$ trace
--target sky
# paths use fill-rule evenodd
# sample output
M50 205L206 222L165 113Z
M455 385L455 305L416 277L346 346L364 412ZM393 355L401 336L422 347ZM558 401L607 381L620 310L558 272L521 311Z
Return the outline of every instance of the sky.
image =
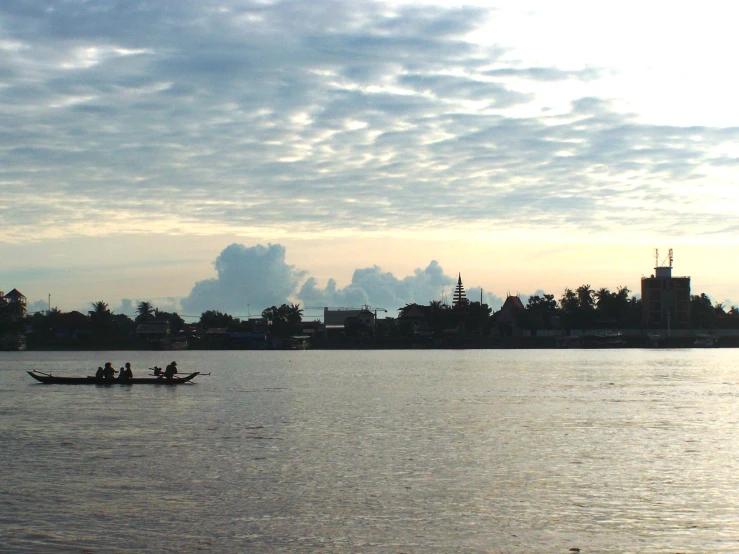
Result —
M641 277L653 273L656 248L662 261L674 249L674 274L692 276L692 291L732 305L738 303L739 123L734 57L739 41L733 27L739 6L711 0L697 5L661 1L605 3L574 1L423 2L327 1L163 1L3 0L0 13L0 290L20 289L34 309L88 310L101 299L117 312L131 314L140 300L193 317L210 308L247 316L283 302L300 302L309 317L320 307L371 305L394 315L404 303L449 299L460 273L469 296L498 306L507 294L551 293L558 298L567 286L627 287L638 294Z

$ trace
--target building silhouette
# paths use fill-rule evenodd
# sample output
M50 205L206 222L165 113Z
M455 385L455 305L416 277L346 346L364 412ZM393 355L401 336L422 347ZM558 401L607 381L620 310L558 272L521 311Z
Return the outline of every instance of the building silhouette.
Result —
M15 288L6 294L0 291L0 316L7 320L16 321L25 318L27 314L27 301L25 296L16 289Z
M641 288L643 319L644 324L650 328L668 329L673 328L690 328L690 277L681 276L677 277L672 277L673 252L670 248L668 257L669 265L664 265L667 259L660 264L658 251L655 251L656 264L654 269L655 273L649 277L643 277L641 281Z

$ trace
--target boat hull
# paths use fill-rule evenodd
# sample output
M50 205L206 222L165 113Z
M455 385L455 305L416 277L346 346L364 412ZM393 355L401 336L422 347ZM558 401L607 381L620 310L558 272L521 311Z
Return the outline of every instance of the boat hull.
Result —
M188 383L201 372L196 372L180 377L175 377L171 379L163 378L148 378L140 377L123 381L119 380L102 380L98 379L93 376L81 377L70 377L47 375L39 373L35 371L28 371L27 373L36 380L45 384L95 385L107 386L116 385L130 385L137 384L170 386Z

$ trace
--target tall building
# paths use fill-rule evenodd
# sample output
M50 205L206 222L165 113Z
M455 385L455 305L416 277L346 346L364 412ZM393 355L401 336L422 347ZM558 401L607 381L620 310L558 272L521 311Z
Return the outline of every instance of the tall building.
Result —
M649 277L643 277L641 281L641 289L643 320L647 327L663 329L671 328L685 328L690 327L690 277L681 276L677 277L672 276L673 252L670 248L668 257L669 265L660 264L658 252L655 251L656 266L654 274Z

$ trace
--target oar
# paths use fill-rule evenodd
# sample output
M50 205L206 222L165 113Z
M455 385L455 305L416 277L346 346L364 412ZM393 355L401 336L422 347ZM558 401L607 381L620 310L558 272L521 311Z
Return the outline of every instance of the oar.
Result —
M174 375L174 378L180 379L185 377L191 374L192 373L197 373L195 372L191 372L187 373L181 372L179 373ZM212 374L210 372L206 373L202 373L198 372L198 376L208 376ZM162 374L149 374L150 376L163 377L164 377L164 373L160 373Z
M33 370L33 372L50 377L54 377L53 376L52 374L43 372L39 370Z

